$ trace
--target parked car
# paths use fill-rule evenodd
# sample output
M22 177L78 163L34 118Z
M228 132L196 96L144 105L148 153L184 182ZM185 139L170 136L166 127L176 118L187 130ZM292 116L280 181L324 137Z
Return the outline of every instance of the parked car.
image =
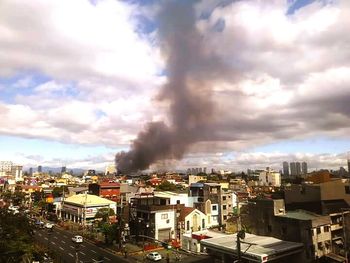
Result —
M78 235L77 235L73 237L72 236L72 241L76 243L82 243L83 241L83 237Z
M158 252L152 252L148 254L147 253L147 258L153 261L159 261L163 258L162 257Z

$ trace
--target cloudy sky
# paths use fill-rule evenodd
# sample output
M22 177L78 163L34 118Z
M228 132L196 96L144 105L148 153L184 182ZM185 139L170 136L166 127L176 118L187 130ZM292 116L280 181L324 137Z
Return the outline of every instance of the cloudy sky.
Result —
M161 1L69 0L0 0L0 160L9 160L29 167L37 165L103 169L106 164L113 163L116 152L129 149L131 143L149 122L159 121L170 122L169 110L170 104L158 98L162 88L170 81L160 33L161 21L157 15L165 3ZM307 161L312 169L345 167L347 153L350 149L350 36L347 31L350 26L350 0L295 0L253 0L233 1L205 0L192 3L195 11L194 25L204 51L219 60L224 69L215 68L211 81L204 83L210 86L210 101L213 107L212 116L207 118L212 131L189 146L183 159L176 161L163 161L156 165L175 168L206 167L237 170L270 166L280 170L282 161Z

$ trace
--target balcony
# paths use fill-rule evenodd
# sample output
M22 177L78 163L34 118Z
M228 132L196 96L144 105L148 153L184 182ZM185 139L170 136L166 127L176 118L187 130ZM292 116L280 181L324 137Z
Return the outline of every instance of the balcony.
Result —
M331 227L331 231L335 231L341 229L343 229L343 227L341 223L335 223L337 224L332 224Z

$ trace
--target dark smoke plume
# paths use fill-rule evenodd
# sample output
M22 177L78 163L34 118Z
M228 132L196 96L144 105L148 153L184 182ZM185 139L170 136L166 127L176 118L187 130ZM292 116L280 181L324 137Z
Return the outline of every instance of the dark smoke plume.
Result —
M140 132L137 138L133 141L130 152L121 152L116 155L116 162L118 169L123 172L132 172L147 169L152 164L159 160L172 159L181 159L191 144L205 140L210 132L208 126L213 114L213 106L211 101L209 83L220 70L220 62L204 48L204 41L195 26L195 18L194 1L170 1L166 0L163 4L158 16L160 45L166 60L166 69L168 81L161 90L158 99L169 102L170 126L162 122L154 122L148 123L144 131Z

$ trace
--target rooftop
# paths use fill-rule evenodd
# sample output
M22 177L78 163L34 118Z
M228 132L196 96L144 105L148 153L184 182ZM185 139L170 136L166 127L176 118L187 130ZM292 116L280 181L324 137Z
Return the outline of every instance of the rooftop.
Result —
M77 194L79 195L74 195L65 199L64 202L74 204L81 206L93 206L102 205L115 204L115 202L109 200L95 195L85 194Z
M241 251L245 251L242 257L258 262L263 262L258 260L264 257L272 258L276 259L283 256L286 256L291 253L295 253L300 252L303 248L303 244L294 242L284 241L276 238L264 236L259 236L251 234L246 233L245 238L241 243ZM237 238L236 234L210 238L202 240L201 242L204 246L221 251L225 253L233 254L237 253L236 242Z
M323 216L304 210L297 210L293 211L289 211L285 213L287 214L282 215L278 215L279 217L283 217L295 219L300 220L312 220L321 218Z

